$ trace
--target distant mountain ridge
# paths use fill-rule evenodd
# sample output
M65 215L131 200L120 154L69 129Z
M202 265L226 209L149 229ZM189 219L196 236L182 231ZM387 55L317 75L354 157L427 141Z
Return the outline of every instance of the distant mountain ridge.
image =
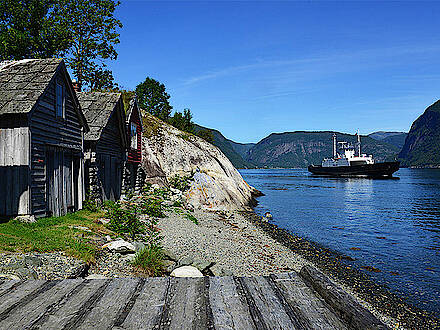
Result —
M320 164L323 158L332 156L332 136L334 132L330 131L320 132L310 132L302 131L279 133L273 133L255 144L252 143L246 144L237 143L226 138L217 130L207 128L197 125L196 132L202 129L208 129L213 133L215 145L222 150L224 154L228 157L236 168L253 168L257 167L262 168L267 167L300 168L304 168L311 164ZM394 159L400 150L399 148L386 142L374 139L368 136L362 136L361 140L363 148L362 152L374 155L375 159L381 161ZM356 142L357 136L353 135L336 132L339 141Z
M382 141L390 144L395 146L401 150L405 142L406 137L409 133L401 132L391 132L380 131L369 134L368 136L376 140Z
M399 156L404 166L421 167L440 167L440 100L439 100L427 108L422 115L417 118L412 125Z
M249 149L253 147L256 144L243 144L235 142L225 138L222 133L215 129L208 128L195 124L195 132L197 133L202 130L206 130L210 131L213 135L214 139L213 144L219 148L231 162L236 168L255 168L255 166L244 159Z

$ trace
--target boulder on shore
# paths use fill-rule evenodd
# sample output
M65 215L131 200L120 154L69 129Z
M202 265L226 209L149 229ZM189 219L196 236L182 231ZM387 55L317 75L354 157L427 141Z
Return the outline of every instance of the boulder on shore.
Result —
M249 210L255 203L256 190L247 184L226 156L218 148L199 137L179 130L168 124L148 114L144 114L144 134L142 142L142 151L143 159L150 159L155 165L155 179L159 180L164 173L168 181L175 176L192 178L189 189L184 193L188 203L199 209L222 210ZM143 162L145 173L151 169L151 163Z
M183 266L173 270L170 275L170 276L177 277L203 277L203 275L196 267L190 266Z
M105 244L101 247L104 249L108 249L112 252L121 253L135 253L136 251L136 247L132 244L122 239L114 241Z

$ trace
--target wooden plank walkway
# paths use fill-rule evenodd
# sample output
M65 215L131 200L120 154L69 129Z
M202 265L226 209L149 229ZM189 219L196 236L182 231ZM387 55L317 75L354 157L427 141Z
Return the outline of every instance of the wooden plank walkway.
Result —
M349 295L335 285L324 275L312 267L305 266L300 273L290 273L260 277L239 277L168 278L89 280L77 279L54 281L0 281L0 329L198 329L374 329L383 329L387 327L360 305Z

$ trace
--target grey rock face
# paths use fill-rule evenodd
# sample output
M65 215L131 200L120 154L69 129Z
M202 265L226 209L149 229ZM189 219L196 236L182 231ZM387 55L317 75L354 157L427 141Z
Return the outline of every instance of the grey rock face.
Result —
M155 132L143 137L143 157L147 160L142 164L147 174L151 170L155 173L157 178L162 178L162 172L168 179L175 176L192 176L193 180L188 190L184 194L187 201L196 208L215 210L248 210L254 201L253 196L254 189L246 183L227 157L215 146L196 136L181 131L147 114L144 120L155 128Z

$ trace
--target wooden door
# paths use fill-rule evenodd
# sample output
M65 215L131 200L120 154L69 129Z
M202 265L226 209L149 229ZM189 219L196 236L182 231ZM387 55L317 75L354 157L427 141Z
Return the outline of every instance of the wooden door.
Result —
M46 151L46 202L48 213L48 215L59 216L65 215L70 210L75 210L75 205L74 196L75 196L73 180L73 172L72 165L73 161L71 152L56 148L51 148Z
M73 186L72 181L73 181L72 174L72 155L70 151L65 151L63 157L64 155L63 162L63 183L64 187L63 192L63 207L65 213L74 209L73 202L72 190Z

